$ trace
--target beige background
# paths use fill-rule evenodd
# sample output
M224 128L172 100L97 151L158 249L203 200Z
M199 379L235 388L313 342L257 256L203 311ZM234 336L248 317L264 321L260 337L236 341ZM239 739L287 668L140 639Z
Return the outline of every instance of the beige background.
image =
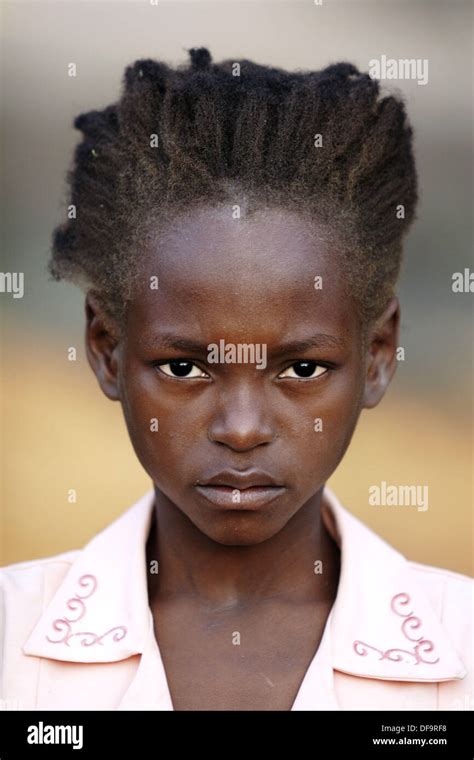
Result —
M215 60L246 57L291 69L317 68L344 59L367 71L369 59L382 56L428 58L430 80L425 88L411 81L385 82L385 89L403 93L416 134L416 150L422 194L418 220L408 242L400 292L403 308L401 344L407 352L387 397L379 408L364 414L348 454L331 484L345 505L410 558L473 575L472 498L472 295L451 293L451 274L472 265L472 178L469 160L472 152L472 10L467 2L322 2L224 2L114 2L18 2L2 4L2 110L3 208L2 271L24 271L26 292L21 301L0 293L2 312L2 413L0 565L79 547L151 486L133 454L118 405L104 399L86 362L83 345L83 301L73 286L49 282L45 270L51 231L61 219L66 200L64 176L79 135L71 126L76 113L106 106L118 97L123 68L137 58L156 57L172 63L185 62L187 47L207 45ZM411 507L369 507L368 487L383 480L393 484L428 484L431 505L426 513ZM79 75L74 79L67 76L67 63L76 62ZM67 347L76 346L79 360L67 362ZM76 488L78 503L68 504L67 492Z

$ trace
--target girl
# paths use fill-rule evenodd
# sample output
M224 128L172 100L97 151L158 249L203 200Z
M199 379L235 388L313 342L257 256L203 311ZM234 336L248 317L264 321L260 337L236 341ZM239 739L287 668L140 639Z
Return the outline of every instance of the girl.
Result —
M319 71L291 73L248 61L213 63L207 48L191 49L189 65L175 69L154 60L139 60L126 69L122 96L116 104L80 115L74 125L84 133L68 176L71 190L68 220L55 231L50 269L54 278L76 281L86 292L86 345L88 360L105 395L121 404L134 451L153 483L151 490L81 550L3 568L3 697L30 709L289 710L472 709L472 582L467 576L409 561L348 512L325 486L346 452L362 409L376 406L395 372L400 310L394 291L404 239L416 212L417 190L411 131L400 99L379 96L379 83L346 62Z

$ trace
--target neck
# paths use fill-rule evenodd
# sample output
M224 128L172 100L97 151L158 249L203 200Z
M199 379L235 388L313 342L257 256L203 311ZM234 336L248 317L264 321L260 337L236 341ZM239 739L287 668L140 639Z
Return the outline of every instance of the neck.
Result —
M147 567L152 560L158 560L158 574L148 574L150 603L171 596L190 596L215 608L248 605L273 598L300 603L311 602L328 603L335 597L339 575L340 561L339 549L325 527L320 510L322 489L306 502L278 533L266 541L250 546L230 546L217 543L200 531L182 511L157 489L155 489L155 509L147 544Z

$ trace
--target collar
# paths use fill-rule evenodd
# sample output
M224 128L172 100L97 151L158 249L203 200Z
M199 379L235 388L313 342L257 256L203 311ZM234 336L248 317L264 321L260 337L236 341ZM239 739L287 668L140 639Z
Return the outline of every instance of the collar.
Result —
M467 672L434 610L426 592L417 580L416 572L405 557L388 544L342 506L331 490L326 487L320 513L327 529L341 550L341 569L337 594L329 619L332 665L334 669L361 677L410 681L439 681L463 678ZM94 537L77 556L22 648L24 654L71 662L94 663L118 661L145 652L150 628L145 549L154 509L154 491L153 487L123 514Z
M433 682L463 678L468 672L452 643L414 569L407 559L342 506L331 490L325 487L321 515L327 529L341 549L341 571L337 595L331 613L333 668L356 676L394 680Z

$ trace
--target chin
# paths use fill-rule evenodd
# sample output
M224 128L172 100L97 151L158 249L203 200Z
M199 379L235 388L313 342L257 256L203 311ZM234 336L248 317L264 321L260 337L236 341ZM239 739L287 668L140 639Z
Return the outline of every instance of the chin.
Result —
M224 521L217 521L212 526L208 523L204 526L196 525L209 539L224 546L254 546L270 539L278 533L282 526L280 525L271 525L263 519L259 520L258 516L253 513L244 514L241 512L234 518L228 515L224 525Z

